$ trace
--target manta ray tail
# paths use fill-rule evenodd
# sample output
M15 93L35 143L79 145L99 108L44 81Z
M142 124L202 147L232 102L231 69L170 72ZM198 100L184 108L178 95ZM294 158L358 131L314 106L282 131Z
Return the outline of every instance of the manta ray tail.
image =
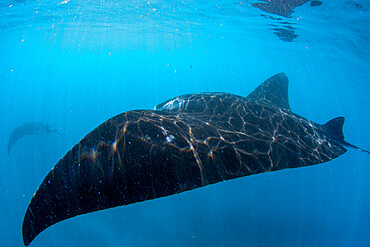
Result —
M344 117L337 117L327 122L326 124L322 125L322 129L325 134L340 144L344 146L353 148L366 153L370 154L370 151L365 150L356 146L345 141L343 131L343 127L345 119Z

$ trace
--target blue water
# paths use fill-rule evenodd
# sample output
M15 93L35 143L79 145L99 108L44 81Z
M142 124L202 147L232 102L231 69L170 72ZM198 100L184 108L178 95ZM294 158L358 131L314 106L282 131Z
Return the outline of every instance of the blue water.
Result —
M122 112L135 109L152 109L154 105L172 97L186 93L222 91L245 96L267 78L278 72L286 72L290 80L289 95L292 111L321 124L339 115L346 118L344 132L347 140L365 149L370 149L369 111L370 75L370 3L366 0L349 1L345 0L324 1L321 6L311 7L309 2L297 8L290 18L279 17L252 7L251 3L257 1L201 0L168 1L60 0L5 0L0 3L0 149L0 246L23 246L21 228L24 214L33 194L49 171L64 154L89 132L107 119ZM169 197L116 208L76 217L57 224L43 231L30 246L285 246L370 246L370 156L350 149L346 154L325 164L309 167L262 174L229 181ZM44 122L61 129L63 136L53 134L29 136L18 141L8 156L7 147L9 135L14 128L28 121ZM291 42L283 41L271 28L284 26L283 21L289 22L297 36Z

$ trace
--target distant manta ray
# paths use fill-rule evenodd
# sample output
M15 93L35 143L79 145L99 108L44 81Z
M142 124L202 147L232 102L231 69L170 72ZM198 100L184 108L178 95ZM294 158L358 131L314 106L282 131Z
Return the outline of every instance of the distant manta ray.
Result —
M106 121L87 135L64 156L48 174L34 195L27 209L23 223L23 240L26 247L43 230L56 223L75 216L96 211L171 195L227 180L270 171L314 165L329 161L347 152L345 146L368 152L346 142L342 130L344 117L335 118L322 126L291 112L288 100L288 79L284 73L280 73L265 81L247 97L224 93L202 93L183 95L164 102L156 106L154 110L138 110L122 113Z
M13 130L9 138L8 145L8 154L10 154L10 151L13 145L20 139L25 136L30 135L48 134L53 133L58 133L59 135L58 129L54 128L53 128L48 124L41 123L35 122L27 122L18 127Z

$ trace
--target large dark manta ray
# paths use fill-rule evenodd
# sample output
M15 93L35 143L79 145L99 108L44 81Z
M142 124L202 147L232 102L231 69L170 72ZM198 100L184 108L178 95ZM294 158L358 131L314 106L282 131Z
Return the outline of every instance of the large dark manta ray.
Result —
M34 195L26 212L23 224L23 239L26 246L43 230L56 223L78 215L114 207L167 196L226 180L270 171L314 165L329 161L345 153L348 146L368 152L346 142L342 132L344 117L335 118L322 126L291 112L288 100L288 79L284 73L280 73L265 81L247 97L224 93L202 93L179 96L156 106L154 110L138 110L122 113L106 121L87 135L64 156L48 174Z

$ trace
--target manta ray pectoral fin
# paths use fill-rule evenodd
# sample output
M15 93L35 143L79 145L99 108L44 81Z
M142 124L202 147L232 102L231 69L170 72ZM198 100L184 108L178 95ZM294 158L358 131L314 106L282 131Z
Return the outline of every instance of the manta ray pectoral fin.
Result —
M288 88L289 82L288 78L285 73L280 73L271 77L265 81L259 86L251 93L247 97L247 99L256 101L271 105L273 105L286 110L291 111L288 98Z
M343 132L343 127L345 119L344 117L338 117L329 121L325 124L321 126L323 132L332 139L344 146L353 148L366 153L370 154L370 151L365 150L356 146L345 141L345 138Z

